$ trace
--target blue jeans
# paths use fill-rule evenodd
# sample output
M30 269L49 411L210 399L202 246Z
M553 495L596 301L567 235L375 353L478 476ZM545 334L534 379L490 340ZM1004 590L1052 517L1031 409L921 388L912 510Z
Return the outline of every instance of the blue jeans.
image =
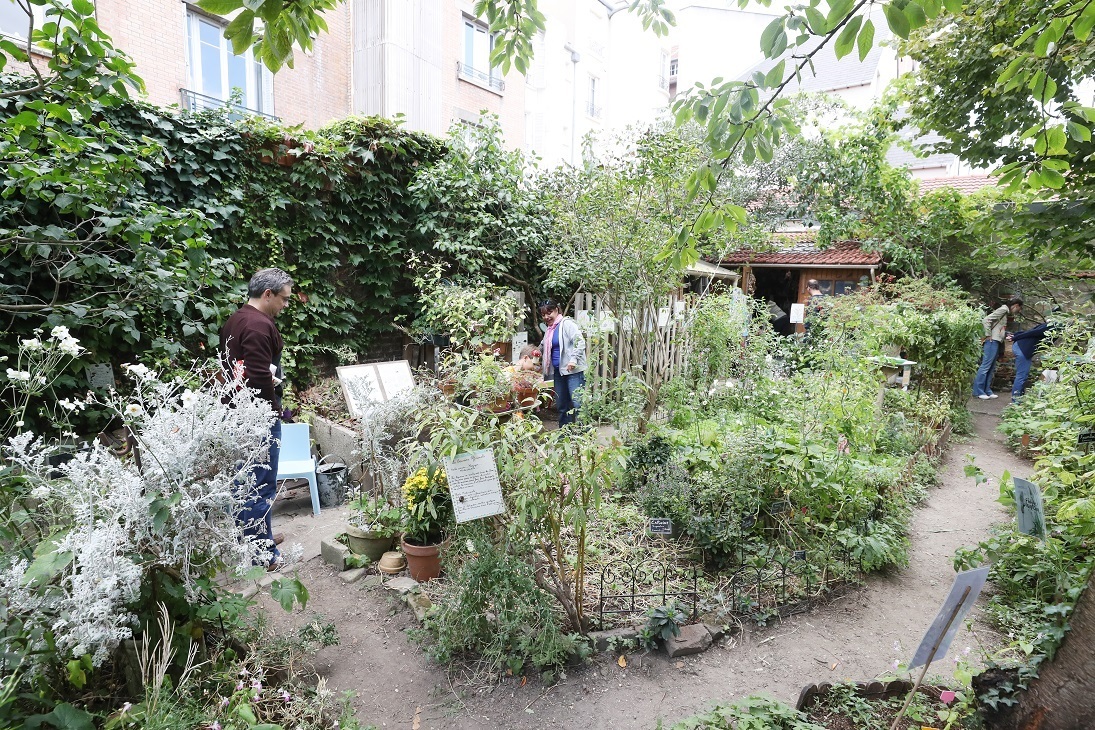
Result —
M973 384L973 396L991 395L991 385L1002 343L989 339L983 344L983 356Z
M559 413L559 427L575 422L580 405L580 390L585 383L584 372L577 372L565 375L555 370L553 374L554 389L556 398L556 406Z
M1017 348L1013 348L1015 359L1015 377L1011 391L1011 398L1012 402L1016 402L1023 393L1031 366L1032 361Z
M280 553L273 540L271 512L277 493L277 478L282 430L281 419L276 419L270 430L268 466L255 466L251 468L256 481L255 491L251 493L237 517L238 522L244 526L244 534L259 539L260 544L265 544L271 553L271 561L275 560Z

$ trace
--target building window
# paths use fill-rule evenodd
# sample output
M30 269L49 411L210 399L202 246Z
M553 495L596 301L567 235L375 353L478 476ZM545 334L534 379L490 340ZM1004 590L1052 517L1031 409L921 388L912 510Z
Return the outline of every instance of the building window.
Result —
M14 0L0 0L0 35L5 35L26 40L30 17L19 3ZM35 5L30 6L34 14L35 28L40 28L46 20L45 15L46 7Z
M600 96L599 81L597 77L591 75L589 78L589 89L587 109L587 115L598 120L601 117L602 111L600 104Z
M675 79L678 74L678 58L672 58L669 63L669 76L670 80Z
M669 75L670 61L668 52L662 50L660 54L658 70L658 85L660 89L667 90L669 86Z
M504 91L504 86L500 70L491 66L490 57L495 45L497 36L489 32L486 27L465 17L464 24L464 52L463 61L458 64L459 77L497 91Z
M189 89L183 90L184 107L196 111L223 106L231 100L243 111L270 115L273 106L270 97L271 79L261 63L254 59L251 48L241 55L234 54L227 39L223 37L224 26L198 13L187 13Z

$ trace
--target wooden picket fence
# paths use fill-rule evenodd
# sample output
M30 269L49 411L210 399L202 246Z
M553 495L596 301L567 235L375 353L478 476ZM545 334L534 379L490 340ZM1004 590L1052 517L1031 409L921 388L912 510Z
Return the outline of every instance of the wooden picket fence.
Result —
M657 301L652 302L641 308L615 313L603 298L593 294L580 293L573 296L571 311L576 321L586 329L600 332L597 336L589 335L587 345L590 367L587 371L587 387L596 390L623 373L631 373L642 378L643 382L654 391L671 378L684 371L688 346L687 338L690 303L683 293L676 292Z

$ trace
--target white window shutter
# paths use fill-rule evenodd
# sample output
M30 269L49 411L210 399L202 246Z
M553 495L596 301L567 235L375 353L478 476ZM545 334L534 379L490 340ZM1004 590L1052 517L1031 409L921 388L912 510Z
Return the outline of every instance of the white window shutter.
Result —
M264 64L261 68L261 111L266 114L272 115L276 114L274 107L274 76Z

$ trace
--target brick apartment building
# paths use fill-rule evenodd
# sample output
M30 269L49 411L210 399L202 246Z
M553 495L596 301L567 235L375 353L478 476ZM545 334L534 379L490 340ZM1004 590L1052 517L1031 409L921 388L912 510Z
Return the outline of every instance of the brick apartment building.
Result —
M486 61L493 41L484 24L474 18L472 3L459 0L349 0L324 14L329 30L316 38L312 53L295 49L294 66L270 73L248 53L236 57L222 32L227 20L207 13L185 0L95 0L98 22L119 49L131 56L146 86L146 99L153 104L197 110L225 104L236 89L240 108L278 118L288 124L314 128L352 114L404 115L408 127L443 135L454 122L478 123L481 111L498 114L510 145L521 146L524 131L523 78L514 72L504 77ZM25 39L28 19L14 0L0 0L0 33L15 40Z
M478 124L483 113L498 115L507 145L539 154L550 164L580 162L579 148L584 134L655 118L668 102L666 80L669 46L641 28L622 0L558 0L540 5L547 16L547 30L535 39L536 56L527 78L514 70L504 75L487 60L497 39L474 14L474 0L346 0L324 15L329 30L316 37L312 53L295 50L294 66L271 74L247 52L236 57L222 32L227 20L206 13L186 0L95 0L98 23L120 49L135 59L137 72L145 81L148 102L197 110L225 104L234 94L242 110L276 117L288 124L315 128L352 114L402 116L407 127L444 136L454 124ZM25 38L28 19L14 0L0 0L0 34L15 39Z
M146 85L147 101L161 106L180 105L194 110L219 105L228 99L233 88L240 88L242 108L276 117L289 124L301 124L313 128L351 113L350 6L344 3L325 15L330 31L317 39L312 54L296 50L294 67L271 74L247 53L235 57L223 35L224 19L204 13L194 5L178 0L96 0L96 17L103 30L112 37L115 46L132 57ZM0 0L0 32L9 37L26 38L26 17L12 0Z

